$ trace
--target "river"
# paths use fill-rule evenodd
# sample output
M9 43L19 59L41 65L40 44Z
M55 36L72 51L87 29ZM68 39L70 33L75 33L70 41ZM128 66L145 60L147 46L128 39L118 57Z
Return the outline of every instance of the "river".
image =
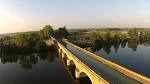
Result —
M72 82L69 78L65 70L64 66L61 62L59 58L57 53L55 52L43 52L41 53L37 53L17 55L0 54L0 84L63 84L61 83L68 84L72 84Z
M134 42L130 43L127 43L123 44L123 45L119 43L120 44L114 45L105 45L99 46L101 47L95 46L98 48L92 47L87 47L84 49L86 49L104 58L116 63L120 65L136 72L143 75L149 77L150 79L150 64L149 66L150 62L150 48L149 44L138 44Z

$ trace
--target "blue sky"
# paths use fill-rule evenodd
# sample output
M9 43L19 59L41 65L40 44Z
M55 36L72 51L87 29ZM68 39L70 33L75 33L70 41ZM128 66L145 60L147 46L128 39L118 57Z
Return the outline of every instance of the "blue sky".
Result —
M48 24L52 25L55 29L61 26L65 25L69 28L86 28L107 27L150 27L150 0L0 0L0 33L16 32L25 31L31 31L40 30L44 25Z

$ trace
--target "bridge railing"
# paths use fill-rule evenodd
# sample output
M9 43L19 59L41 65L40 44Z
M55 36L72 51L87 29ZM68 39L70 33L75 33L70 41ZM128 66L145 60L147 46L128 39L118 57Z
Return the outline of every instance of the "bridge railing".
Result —
M106 65L114 69L115 70L116 70L126 75L127 76L132 78L144 84L150 84L150 79L142 75L130 70L119 65L110 61L103 58L97 55L86 50L75 45L71 43L67 40L64 40L64 42L76 48L87 55L88 56L92 57L92 58L97 60Z

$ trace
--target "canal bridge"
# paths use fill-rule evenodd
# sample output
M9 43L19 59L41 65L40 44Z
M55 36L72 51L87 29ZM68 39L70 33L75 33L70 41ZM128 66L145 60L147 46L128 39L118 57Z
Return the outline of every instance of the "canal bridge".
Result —
M51 36L52 44L54 44L57 48L61 58L62 59L65 61L66 66L70 68L74 74L73 74L76 79L89 78L91 83L92 84L150 84L150 79L144 76L130 70L112 62L94 54L71 43L68 40L64 39L61 43L57 41L57 40L52 37Z

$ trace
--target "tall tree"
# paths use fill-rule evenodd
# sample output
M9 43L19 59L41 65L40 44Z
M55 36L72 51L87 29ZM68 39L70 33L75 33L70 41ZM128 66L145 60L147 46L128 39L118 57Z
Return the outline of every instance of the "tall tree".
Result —
M134 28L132 30L131 28L128 32L128 34L131 40L138 40L138 29Z
M128 31L128 35L131 37L138 36L138 30L136 28L132 28L134 29L131 29Z
M69 34L65 26L63 27L62 27L55 31L55 37L60 38L67 38Z
M46 38L44 36L44 30L42 30L44 29L40 30L39 34L41 39L42 39Z
M40 37L42 37L44 39L49 39L49 37L53 35L54 30L53 30L52 26L48 25L44 25L46 26L40 31Z

